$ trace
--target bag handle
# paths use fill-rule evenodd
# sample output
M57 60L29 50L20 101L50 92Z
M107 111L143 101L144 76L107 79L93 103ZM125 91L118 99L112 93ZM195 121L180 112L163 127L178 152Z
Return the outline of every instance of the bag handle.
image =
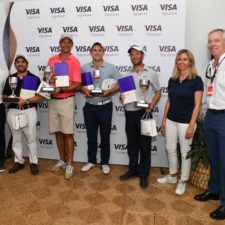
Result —
M145 111L145 112L142 117L141 120L148 119L152 119L153 117L151 112L149 111Z

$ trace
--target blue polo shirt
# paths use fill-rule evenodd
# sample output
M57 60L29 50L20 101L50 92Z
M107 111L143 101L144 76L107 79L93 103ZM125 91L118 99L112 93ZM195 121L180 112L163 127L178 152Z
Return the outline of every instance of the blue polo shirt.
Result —
M184 123L189 123L191 119L193 110L195 105L195 92L198 91L203 91L204 87L202 80L200 76L196 76L195 78L190 80L188 79L187 78L180 83L179 79L175 80L171 78L169 79L168 86L168 95L170 102L170 106L168 111L167 118L175 122Z

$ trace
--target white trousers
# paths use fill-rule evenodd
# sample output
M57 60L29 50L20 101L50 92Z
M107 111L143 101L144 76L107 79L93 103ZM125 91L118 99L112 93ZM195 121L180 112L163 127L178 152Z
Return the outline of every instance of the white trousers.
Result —
M8 113L7 114L7 121L11 130L13 138L12 147L13 150L15 154L15 162L23 164L24 163L23 154L23 148L22 144L23 132L25 135L28 146L28 150L29 158L30 163L34 163L37 164L38 162L37 149L36 130L37 116L37 112L35 107L34 107L23 110L15 109L9 109ZM13 123L14 115L19 114L20 114L23 113L27 114L29 125L26 127L16 130L13 129Z
M191 166L191 159L186 159L187 152L191 149L190 145L191 145L193 139L186 139L185 137L186 131L189 125L189 124L180 123L172 121L168 119L166 119L166 127L165 131L166 139L166 148L168 156L169 166L169 173L172 174L176 174L178 171L178 165L177 144L179 140L181 155L181 172L180 179L184 181L186 181L189 179ZM195 124L195 128L196 130L196 126Z

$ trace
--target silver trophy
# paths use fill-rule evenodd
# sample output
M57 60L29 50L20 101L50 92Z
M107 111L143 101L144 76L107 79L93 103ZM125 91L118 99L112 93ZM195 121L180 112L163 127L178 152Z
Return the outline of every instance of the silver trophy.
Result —
M139 84L139 85L141 92L141 96L137 103L137 107L146 108L148 108L148 103L145 98L146 98L146 96L150 83L150 81L146 79L140 79Z
M96 70L93 72L94 84L94 89L90 90L90 93L93 95L98 96L96 95L100 95L104 92L102 91L104 90L100 89L99 84L101 76L101 72L100 70Z
M6 98L3 99L4 102L18 102L19 100L19 98L15 95L15 91L17 87L18 79L17 77L9 77L9 85L12 92L11 95L10 95Z
M54 92L55 90L55 89L50 83L51 77L52 79L53 72L53 68L50 66L46 66L44 72L44 77L45 83L44 81L41 89L42 92Z

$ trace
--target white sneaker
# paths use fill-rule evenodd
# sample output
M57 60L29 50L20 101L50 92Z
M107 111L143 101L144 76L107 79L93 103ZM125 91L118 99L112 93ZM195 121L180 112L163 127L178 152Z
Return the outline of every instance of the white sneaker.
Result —
M62 160L59 160L56 164L51 167L51 171L53 172L57 172L60 171L60 170L65 168L66 167L66 163Z
M176 190L175 191L176 194L179 195L183 195L185 193L186 189L186 181L180 180L179 179Z
M107 165L102 165L102 170L104 174L109 174L110 170L110 167Z
M168 174L169 175L163 176L165 177L159 178L158 177L157 182L161 184L168 184L177 183L177 176L172 176Z
M94 165L96 164L89 163L85 164L81 169L81 172L87 172L88 171L94 167L96 166Z
M66 165L66 170L64 178L67 180L69 180L73 175L74 167L70 165L68 165L67 167Z

